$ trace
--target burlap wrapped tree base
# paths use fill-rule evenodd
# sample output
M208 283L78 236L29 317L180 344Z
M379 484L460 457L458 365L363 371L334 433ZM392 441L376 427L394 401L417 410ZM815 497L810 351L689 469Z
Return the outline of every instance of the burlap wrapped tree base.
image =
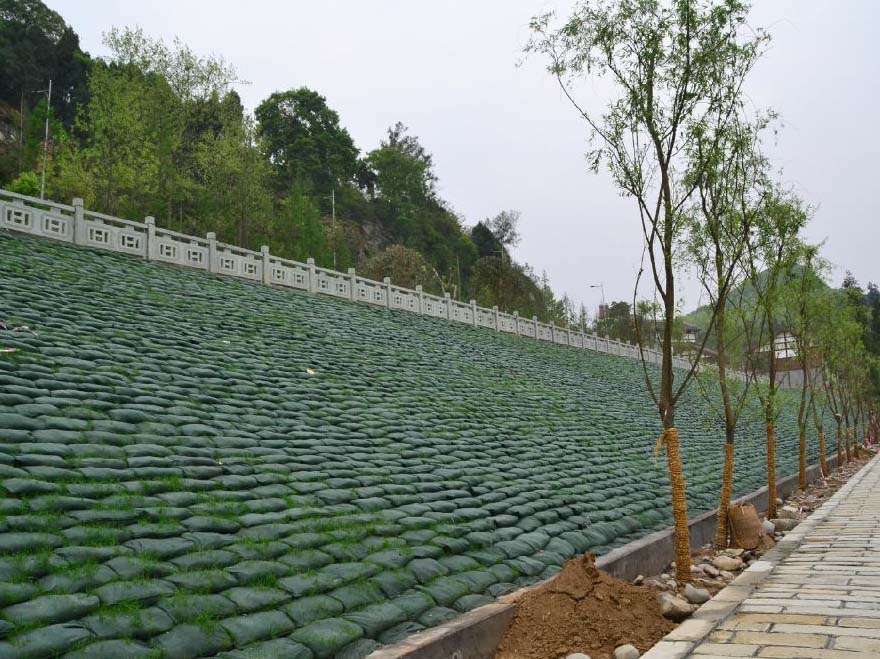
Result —
M691 563L688 518L686 496L686 486L682 468L679 440L677 429L673 427L663 431L658 442L658 446L665 446L667 458L667 463L671 487L676 545L676 575L678 580L685 582L691 580Z
M766 427L767 447L766 446L767 464L768 509L767 512L767 518L776 518L776 501L777 497L776 478L775 452L776 444L775 427L773 423L768 423Z
M716 548L723 549L728 546L728 512L733 483L734 457L734 444L730 443L725 443L725 458L723 471L721 497L717 517L718 521L715 544Z

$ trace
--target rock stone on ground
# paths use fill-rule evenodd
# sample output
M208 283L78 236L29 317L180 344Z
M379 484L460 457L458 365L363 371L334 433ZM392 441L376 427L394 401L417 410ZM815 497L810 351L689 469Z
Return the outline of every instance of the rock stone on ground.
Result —
M770 521L774 524L776 531L789 531L795 528L798 524L797 520L793 519L781 518L777 518Z
M703 572L708 576L716 579L719 575L719 570L714 566L710 564L703 564L702 567Z
M617 647L613 652L614 659L637 659L641 656L639 650L631 644L626 644Z
M784 519L788 519L797 520L799 512L797 508L790 506L785 506L778 510L778 517Z
M583 653L573 653L566 656L566 659L590 659L592 658L588 655Z
M668 619L679 622L687 618L696 608L686 600L678 596L666 592L657 594L657 599L662 615Z
M769 520L762 520L762 526L766 534L771 535L777 530L774 523Z
M714 566L719 570L732 572L741 569L743 566L743 562L740 558L727 556L717 556L712 562Z
M711 599L711 596L708 590L696 587L691 584L687 584L683 593L688 602L699 605L704 603Z

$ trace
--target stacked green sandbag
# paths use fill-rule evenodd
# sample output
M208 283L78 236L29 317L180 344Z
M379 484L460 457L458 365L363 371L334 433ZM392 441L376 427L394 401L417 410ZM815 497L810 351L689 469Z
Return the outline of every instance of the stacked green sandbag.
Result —
M0 321L19 330L0 331L0 345L17 350L0 355L0 633L0 657L153 657L359 656L555 573L563 561L583 551L606 551L671 523L664 463L652 457L659 426L637 362L360 304L262 286L57 243L0 234ZM723 451L717 409L695 390L684 398L678 417L692 514L715 506ZM751 409L739 435L735 488L739 494L764 484L763 425ZM786 404L779 425L779 470L787 475L796 469L794 405Z

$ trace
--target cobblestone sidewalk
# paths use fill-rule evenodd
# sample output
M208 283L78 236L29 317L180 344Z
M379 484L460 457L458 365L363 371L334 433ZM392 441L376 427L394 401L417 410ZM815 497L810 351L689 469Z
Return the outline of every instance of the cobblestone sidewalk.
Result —
M646 654L643 659L710 659L714 657L755 657L845 659L880 657L880 488L880 458L879 454L814 513L715 597Z

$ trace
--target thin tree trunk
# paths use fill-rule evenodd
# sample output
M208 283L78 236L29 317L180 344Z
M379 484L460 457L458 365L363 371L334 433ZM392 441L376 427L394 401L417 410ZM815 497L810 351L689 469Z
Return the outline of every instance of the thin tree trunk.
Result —
M721 496L718 513L718 519L715 543L716 549L725 549L728 545L729 531L728 524L729 508L733 482L734 460L734 450L735 446L733 442L725 442L725 456L723 472Z
M854 455L855 459L859 459L860 457L859 437L858 432L859 425L858 420L858 416L856 416L854 421L853 436L853 443Z
M776 517L777 511L776 465L775 464L775 449L776 445L775 426L772 417L767 420L766 429L766 446L768 490L768 501L767 518L772 519Z
M842 432L840 423L838 421L837 426L837 464L838 468L839 468L846 464L842 447Z
M732 406L729 388L726 377L726 343L724 334L725 326L725 314L726 296L721 295L717 301L716 322L717 354L719 383L721 391L725 417L725 455L722 479L721 495L717 517L717 524L715 544L717 549L725 549L728 545L728 519L730 499L733 486L735 429L736 421ZM719 282L723 277L723 268L716 258L716 272Z
M807 489L806 468L806 463L807 435L806 430L807 396L808 378L806 372L806 367L804 367L804 378L802 386L801 399L798 414L798 483L800 491Z
M819 442L819 451L820 469L822 477L826 478L828 474L826 451L826 444L824 428L816 408L815 401L815 395L811 396L810 408L814 424L817 431Z
M768 303L765 309L766 319L770 332L769 368L768 373L769 378L767 399L765 405L766 438L767 480L768 503L767 518L776 518L776 503L777 497L775 456L776 436L774 409L776 381L775 336L773 326L773 308Z
M673 262L673 225L675 210L673 206L668 163L664 158L662 150L658 145L664 218L662 226L663 236L663 262L665 281L665 290L663 295L664 311L664 333L662 347L662 365L659 409L663 425L670 482L675 533L676 555L676 577L681 582L688 582L692 580L691 567L690 542L685 482L681 457L678 431L675 426L675 415L672 337L674 325L676 298Z
M852 458L851 448L850 444L851 438L851 429L847 420L845 430L845 443L846 463L851 462Z
M798 451L798 477L799 489L806 490L807 486L806 469L807 437L806 428L805 426L799 428Z

